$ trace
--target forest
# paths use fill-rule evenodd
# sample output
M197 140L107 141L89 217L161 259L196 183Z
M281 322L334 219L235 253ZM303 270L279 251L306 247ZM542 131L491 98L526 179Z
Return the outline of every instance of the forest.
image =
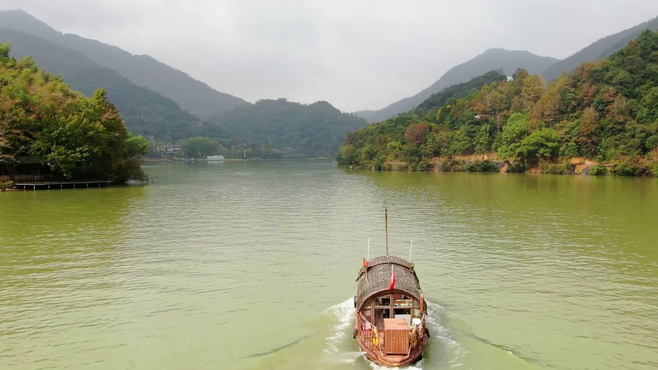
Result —
M140 166L139 155L148 152L149 143L141 136L135 136L129 133L124 122L115 106L109 102L105 90L99 88L90 98L71 89L62 78L41 70L30 57L18 60L9 56L10 44L1 44L0 49L0 159L13 164L14 169L28 158L38 158L44 166L49 166L59 177L69 180L84 178L110 180L114 183L124 183L130 179L144 180L145 176Z
M498 171L499 167L493 161L504 162L507 172L573 173L578 164L591 164L593 175L658 175L658 33L646 30L624 48L599 62L583 63L570 74L564 73L549 85L541 76L532 75L521 69L514 74L514 80L493 82L466 96L456 93L440 106L423 102L419 108L389 120L349 133L336 159L342 164L364 169L382 169ZM454 91L468 91L465 86L455 86Z
M236 141L247 143L256 157L265 158L281 157L290 158L333 158L339 150L346 134L367 125L365 120L352 114L343 113L326 102L318 102L308 105L290 102L285 99L261 100L254 104L247 104L211 117L207 121L234 135Z

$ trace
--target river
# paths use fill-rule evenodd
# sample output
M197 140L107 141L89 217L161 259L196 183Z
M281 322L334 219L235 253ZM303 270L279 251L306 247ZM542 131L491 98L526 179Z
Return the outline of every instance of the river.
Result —
M423 359L414 369L565 369L569 370L608 369L650 370L658 368L658 180L642 178L450 173L390 173L352 172L324 162L231 162L145 166L154 183L142 186L0 193L0 369L366 369L379 368L359 356L357 343L351 339L356 275L371 239L371 256L384 253L383 201L389 206L391 253L407 258L413 238L413 260L430 307L432 337Z

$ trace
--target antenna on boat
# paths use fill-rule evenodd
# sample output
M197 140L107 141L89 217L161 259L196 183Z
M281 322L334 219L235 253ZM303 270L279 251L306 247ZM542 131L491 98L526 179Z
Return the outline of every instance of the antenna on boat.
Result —
M411 238L410 249L408 262L411 263L412 248L413 246L413 241Z
M370 240L368 237L368 241L367 254L367 260L369 260L370 243Z
M385 217L386 243L386 253L387 261L389 258L389 247L388 228L388 223L387 208L386 204L384 204L385 212Z

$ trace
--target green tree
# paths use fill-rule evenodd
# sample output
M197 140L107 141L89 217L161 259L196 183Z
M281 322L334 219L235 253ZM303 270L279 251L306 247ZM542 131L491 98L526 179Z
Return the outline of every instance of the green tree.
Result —
M538 131L535 131L522 141L515 152L515 159L520 162L535 165L540 159L549 160L555 159L558 155L560 146L558 136L555 130L548 128L544 128Z
M501 146L499 149L499 155L503 158L512 158L515 156L521 141L529 134L528 125L529 120L527 116L521 113L515 113L510 116L507 123L504 127L502 134Z
M206 137L193 137L183 142L182 147L183 151L188 157L197 158L204 158L208 155L211 155L217 152L218 148L218 143Z
M131 178L144 179L144 175L136 158L138 151L129 149L127 128L117 109L108 101L106 91L98 89L90 99L72 90L61 79L42 70L29 58L19 61L9 57L9 45L0 46L0 157L12 159L19 164L22 159L36 156L60 175L69 179L88 177L107 179L120 184Z
M128 139L126 142L126 147L127 151L133 155L144 155L148 153L150 149L149 143L143 136L139 135L134 135L130 134Z

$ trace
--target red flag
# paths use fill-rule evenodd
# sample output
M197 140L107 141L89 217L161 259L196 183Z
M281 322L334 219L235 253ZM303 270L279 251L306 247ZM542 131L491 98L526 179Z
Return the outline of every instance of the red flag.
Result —
M392 269L392 274L391 279L392 283L389 289L389 290L393 290L395 286L396 280L395 272L394 271L392 266L391 265Z

